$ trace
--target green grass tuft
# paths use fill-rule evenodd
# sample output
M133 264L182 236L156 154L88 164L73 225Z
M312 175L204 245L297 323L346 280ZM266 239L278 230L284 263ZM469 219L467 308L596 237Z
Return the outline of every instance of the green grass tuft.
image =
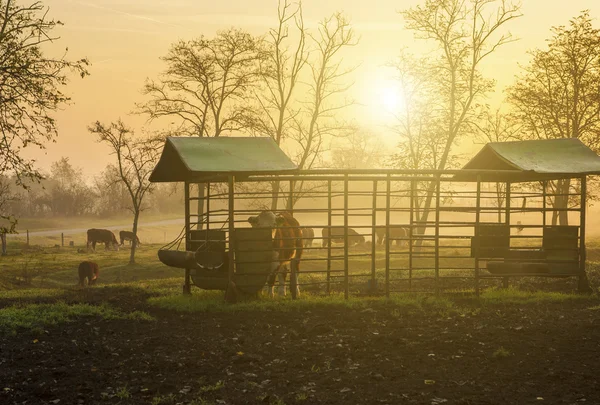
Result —
M480 300L482 304L531 304L554 303L558 303L568 301L597 301L597 298L593 296L555 292L541 292L543 291L534 292L524 291L510 288L508 289L485 290L481 295Z
M0 309L0 334L10 334L15 335L18 331L25 330L30 330L38 332L42 331L44 327L56 325L69 322L80 317L98 317L109 320L122 319L138 321L149 321L155 319L144 312L136 311L129 313L125 313L106 304L96 306L87 304L77 304L69 305L63 302L58 302L51 304L35 304L23 306L12 306Z

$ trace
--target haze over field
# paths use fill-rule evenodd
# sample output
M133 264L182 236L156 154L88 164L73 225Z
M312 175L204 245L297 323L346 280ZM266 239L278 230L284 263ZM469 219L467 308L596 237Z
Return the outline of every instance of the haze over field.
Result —
M70 58L88 57L91 61L90 76L83 80L74 77L66 89L74 103L57 114L59 137L44 153L30 148L26 154L35 158L43 169L49 169L51 163L63 156L68 157L73 165L82 167L86 176L92 176L104 169L108 161L108 148L97 144L86 128L96 120L111 121L121 117L131 125L139 127L145 122L145 117L126 115L134 109L134 104L145 101L141 91L146 78L156 78L166 65L158 59L166 54L171 44L180 39L187 40L203 35L212 37L220 30L236 26L260 36L276 25L277 2L273 0L190 1L101 1L53 0L47 3L51 16L64 22L57 30L62 39L55 45L56 51L68 46ZM417 0L399 1L380 0L373 2L350 0L319 1L307 0L302 3L307 28L314 28L318 21L336 11L344 11L360 39L358 45L344 50L344 62L357 68L352 75L353 86L348 93L358 104L341 113L353 118L358 125L380 135L387 146L394 146L398 139L385 127L391 123L389 104L394 104L392 70L383 66L397 55L404 46L417 53L421 48L415 45L412 32L405 29L402 16L396 12L423 3ZM559 1L555 0L526 0L522 5L523 16L508 24L507 29L519 40L499 48L484 64L484 74L497 80L497 91L490 96L490 102L496 104L503 99L502 89L511 83L521 64L528 62L527 50L543 47L552 26L565 25L583 10L588 8L593 19L600 18L600 9L596 0ZM473 149L465 152L472 155Z

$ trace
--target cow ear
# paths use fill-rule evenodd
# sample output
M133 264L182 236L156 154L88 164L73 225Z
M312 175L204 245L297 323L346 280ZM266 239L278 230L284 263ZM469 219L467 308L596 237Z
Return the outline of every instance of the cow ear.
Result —
M248 222L253 225L254 224L256 223L257 219L257 217L252 217L252 216L248 218Z

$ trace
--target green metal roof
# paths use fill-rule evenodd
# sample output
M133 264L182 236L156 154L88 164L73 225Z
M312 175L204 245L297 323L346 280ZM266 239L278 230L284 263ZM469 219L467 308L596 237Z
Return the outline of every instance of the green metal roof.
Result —
M294 171L298 168L270 137L168 137L160 159L150 177L150 182L211 181L226 181L228 175L274 174Z
M497 174L486 174L481 176L483 181L533 181L547 179L567 177L575 177L588 174L600 174L600 157L578 139L572 138L563 138L561 139L552 139L489 143L483 147L481 151L466 164L462 169L507 170L519 170L521 173ZM464 173L455 175L456 180L475 180L477 175Z

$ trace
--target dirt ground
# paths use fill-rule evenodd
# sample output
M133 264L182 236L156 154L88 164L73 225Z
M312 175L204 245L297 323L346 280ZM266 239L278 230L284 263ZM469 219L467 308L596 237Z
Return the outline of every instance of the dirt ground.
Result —
M447 314L427 314L377 305L363 309L335 307L288 312L270 311L181 314L151 307L146 303L147 294L137 289L92 289L82 296L61 298L93 303L108 302L126 311L145 310L156 318L155 322L114 321L86 319L48 328L42 334L30 332L0 337L0 403L5 404L322 404L581 404L600 404L600 346L600 311L584 301L528 305L481 306L472 302L457 303L469 310ZM0 301L0 308L13 304L10 300Z

